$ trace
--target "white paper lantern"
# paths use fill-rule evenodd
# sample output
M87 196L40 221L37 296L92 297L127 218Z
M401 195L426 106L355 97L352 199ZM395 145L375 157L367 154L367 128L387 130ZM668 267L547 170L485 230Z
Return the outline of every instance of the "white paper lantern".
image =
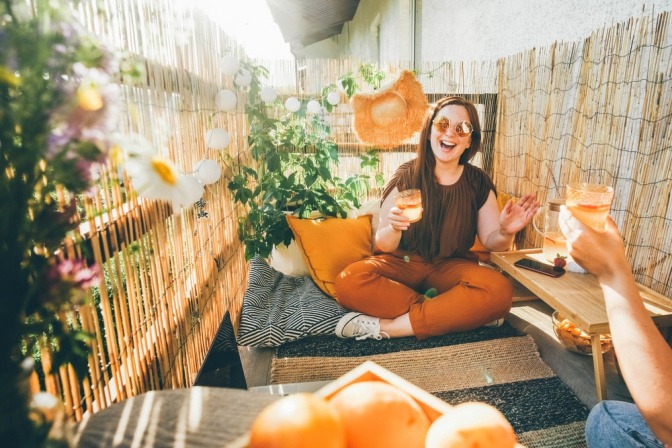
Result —
M237 73L240 67L240 63L236 57L232 55L228 55L220 58L220 69L224 74L229 75L233 75Z
M219 110L228 111L234 110L236 106L237 102L237 97L235 93L229 90L219 90L217 94L215 99L216 105Z
M272 87L267 86L262 89L260 93L260 97L264 103L270 103L274 102L277 98L277 94L276 90Z
M234 79L234 83L240 87L246 87L250 85L252 79L252 75L249 71L245 69L241 69L235 77Z
M285 102L285 107L288 111L293 113L298 111L300 109L301 105L300 101L297 98L293 97L289 97Z
M221 168L218 163L213 160L209 159L201 159L194 167L194 176L200 180L203 184L207 185L212 184L218 181L221 175Z
M190 175L184 175L182 179L184 187L183 190L183 196L181 201L184 207L190 206L194 204L202 198L204 193L204 187L200 180L194 176Z
M310 100L307 104L307 105L306 109L308 113L316 114L320 112L321 107L320 103L316 100Z
M230 138L228 134L225 129L219 128L206 131L205 138L206 147L214 149L224 149L228 146L230 142Z
M330 92L327 96L327 102L332 105L337 105L340 101L340 93L338 92Z

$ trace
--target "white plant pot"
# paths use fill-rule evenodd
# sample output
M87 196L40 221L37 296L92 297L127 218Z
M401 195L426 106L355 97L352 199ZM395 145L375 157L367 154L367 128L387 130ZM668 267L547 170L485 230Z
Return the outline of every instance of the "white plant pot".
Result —
M286 275L295 276L305 276L310 275L308 268L304 259L302 250L296 241L292 240L288 246L282 244L275 247L272 251L270 265L278 271Z

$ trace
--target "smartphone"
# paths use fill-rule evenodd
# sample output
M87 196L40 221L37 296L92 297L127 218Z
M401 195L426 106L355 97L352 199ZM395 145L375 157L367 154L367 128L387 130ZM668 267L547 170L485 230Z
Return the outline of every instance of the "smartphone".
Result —
M514 263L514 266L530 270L546 275L557 278L565 273L565 269L557 269L550 265L528 258L522 258Z

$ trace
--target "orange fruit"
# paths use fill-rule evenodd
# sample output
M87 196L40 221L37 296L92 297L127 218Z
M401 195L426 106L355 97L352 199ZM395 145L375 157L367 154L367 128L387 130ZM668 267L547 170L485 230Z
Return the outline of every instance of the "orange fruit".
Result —
M387 383L379 381L364 381L349 385L339 391L330 398L329 403L338 411L345 426L348 448L372 448L383 447L388 448L401 447L406 448L423 447L426 434L430 424L428 417L416 402L405 392Z
M346 448L346 443L344 426L338 414L325 399L309 393L299 393L286 396L272 403L263 409L254 421L250 431L249 448L283 448L287 447L306 448L322 447L331 448Z
M466 402L453 407L453 409L435 420L430 427L426 439L426 448L513 448L517 443L516 435L511 425L503 414L496 408L488 404L479 402Z

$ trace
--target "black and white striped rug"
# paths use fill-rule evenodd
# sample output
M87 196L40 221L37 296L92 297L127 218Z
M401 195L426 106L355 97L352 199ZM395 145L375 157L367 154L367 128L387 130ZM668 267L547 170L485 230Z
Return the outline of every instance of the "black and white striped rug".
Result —
M480 401L492 404L505 414L518 435L520 443L528 447L585 447L584 426L589 410L540 358L536 345L530 336L524 335L506 323L498 328L483 327L472 331L451 334L419 341L414 338L357 341L352 339L340 339L334 336L315 336L281 345L272 364L271 383L276 384L334 380L369 359L451 404L469 401Z

